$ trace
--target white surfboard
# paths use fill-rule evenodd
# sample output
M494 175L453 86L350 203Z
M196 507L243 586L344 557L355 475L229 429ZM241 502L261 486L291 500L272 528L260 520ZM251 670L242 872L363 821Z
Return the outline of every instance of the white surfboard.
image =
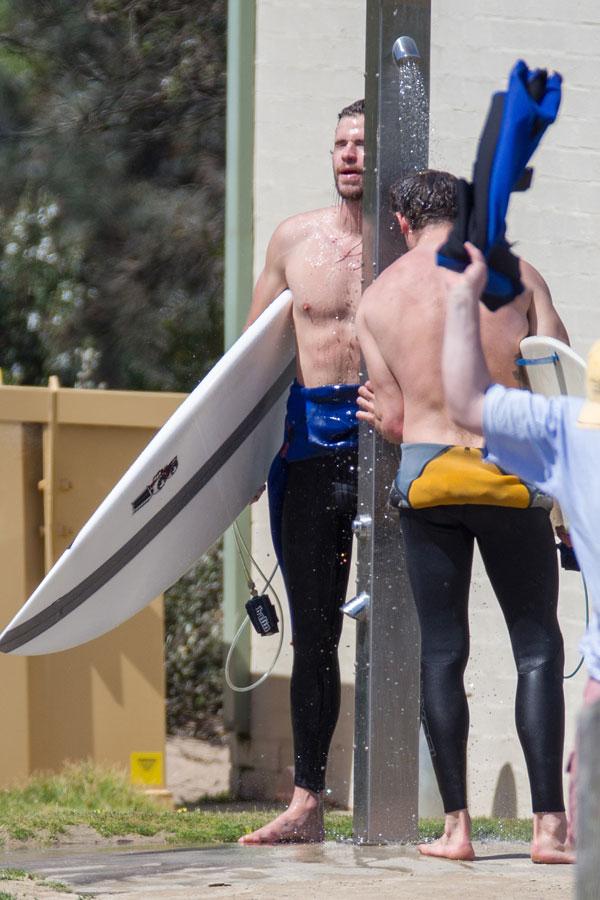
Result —
M291 295L288 290L278 297L220 360L159 431L99 507L0 637L0 650L9 654L32 655L65 650L97 637L134 615L186 572L237 517L265 480L271 462L282 443L286 398L295 370L295 347L291 316Z
M585 396L585 384L586 362L572 348L555 338L540 336L530 336L521 341L520 347L522 359L518 362L525 370L531 390L548 397L560 395Z

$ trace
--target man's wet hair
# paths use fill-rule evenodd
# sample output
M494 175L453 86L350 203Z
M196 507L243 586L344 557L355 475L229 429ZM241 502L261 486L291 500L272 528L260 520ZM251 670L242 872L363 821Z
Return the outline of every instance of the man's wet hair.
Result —
M364 115L365 111L365 99L360 99L355 101L351 104L343 108L338 114L338 122L344 117L354 117L358 115Z
M457 215L457 178L448 172L429 169L405 176L392 185L390 192L391 209L406 218L412 231L418 231L430 224L438 222L453 222Z

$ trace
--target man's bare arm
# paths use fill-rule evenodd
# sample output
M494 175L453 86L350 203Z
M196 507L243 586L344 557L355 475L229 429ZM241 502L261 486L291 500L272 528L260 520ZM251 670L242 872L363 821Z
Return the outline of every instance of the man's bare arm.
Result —
M359 389L359 396L358 400L359 410L357 417L371 425L387 440L393 443L400 443L402 439L404 406L402 391L386 363L368 326L368 319L363 306L359 306L356 321L357 334L363 356L366 363L369 379L367 383Z
M287 282L285 264L290 245L290 225L289 220L279 225L271 237L267 250L264 268L257 281L254 291L245 327L249 327L270 304L280 294L288 287Z
M568 344L569 340L567 331L554 306L549 288L545 281L538 271L528 263L521 261L521 277L524 284L532 293L532 300L528 311L529 329L529 334L556 338Z
M442 359L442 374L448 412L454 421L461 427L478 434L483 434L483 410L485 393L491 381L481 342L479 300L487 279L487 269L483 255L476 247L467 243L465 246L472 262L462 274L443 269L443 275L447 288L445 332Z
M289 222L287 221L279 225L271 237L267 250L264 268L256 283L247 319L244 327L244 331L251 325L279 294L287 288L287 282L285 270L285 258L290 245L289 234ZM254 503L258 501L265 490L266 485L258 486L255 494L250 502Z
M532 301L528 313L530 334L556 338L570 345L568 333L553 304L549 288L545 281L538 271L531 265L522 261L522 268L521 275L524 282L532 291ZM551 515L551 520L558 538L569 546L572 546L569 534L565 527L560 506L555 499Z

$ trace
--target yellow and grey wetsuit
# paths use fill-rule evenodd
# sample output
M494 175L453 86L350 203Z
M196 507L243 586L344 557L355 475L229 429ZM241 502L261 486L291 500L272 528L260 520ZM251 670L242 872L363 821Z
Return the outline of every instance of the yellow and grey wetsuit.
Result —
M463 677L469 651L468 599L474 546L476 542L508 627L518 675L515 709L516 722L529 773L534 812L563 810L562 769L564 706L562 683L564 661L562 639L556 615L558 588L557 558L548 512L552 501L533 487L483 459L480 449L436 444L404 444L401 463L389 500L399 509L408 573L420 623L423 721L432 751L432 759L446 813L466 807L466 749L469 719Z
M418 509L441 506L470 504L507 507L522 509L538 506L548 509L552 508L552 500L533 485L525 483L515 475L505 472L497 466L484 460L481 449L477 448L431 443L408 443L402 445L401 463L390 496L390 501L394 506Z

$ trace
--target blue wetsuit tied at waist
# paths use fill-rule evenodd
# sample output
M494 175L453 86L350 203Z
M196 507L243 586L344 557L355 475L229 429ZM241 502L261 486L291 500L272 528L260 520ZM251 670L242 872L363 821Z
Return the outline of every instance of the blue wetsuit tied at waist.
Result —
M278 458L284 458L289 462L307 459L333 452L357 448L358 439L357 407L358 384L340 384L315 387L306 387L295 381L290 388L285 421L284 442Z
M359 385L355 384L341 384L312 387L303 386L295 380L291 387L287 405L283 444L271 467L268 478L268 488L271 531L274 548L285 578L281 548L281 516L287 478L288 463L311 459L345 451L355 451L358 445L357 398Z

